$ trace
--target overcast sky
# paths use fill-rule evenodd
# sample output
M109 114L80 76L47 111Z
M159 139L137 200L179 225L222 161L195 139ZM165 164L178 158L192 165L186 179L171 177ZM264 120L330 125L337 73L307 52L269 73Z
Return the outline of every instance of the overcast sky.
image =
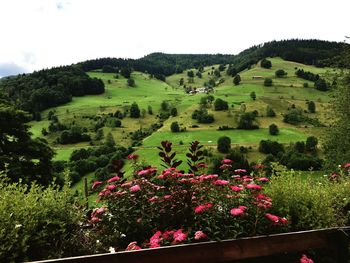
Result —
M344 36L350 34L350 0L296 0L292 1L274 0L0 0L0 77L54 66L63 65L100 57L121 57L138 58L153 52L182 53L215 53L236 54L253 45L273 40L296 38L313 38L336 41L344 41Z

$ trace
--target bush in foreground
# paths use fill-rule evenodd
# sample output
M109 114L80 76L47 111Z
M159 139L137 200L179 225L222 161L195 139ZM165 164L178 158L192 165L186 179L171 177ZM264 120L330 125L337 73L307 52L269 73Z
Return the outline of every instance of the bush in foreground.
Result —
M35 184L28 186L20 183L8 184L4 177L0 175L0 246L0 262L19 262L75 255L89 252L84 251L83 240L80 235L80 223L83 217L83 210L77 206L69 188L66 184L61 191L53 187L44 188Z

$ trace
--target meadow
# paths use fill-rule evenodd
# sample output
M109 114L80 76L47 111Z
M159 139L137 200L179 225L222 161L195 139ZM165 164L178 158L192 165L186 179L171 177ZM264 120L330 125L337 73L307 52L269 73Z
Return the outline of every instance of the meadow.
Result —
M216 98L220 98L228 102L229 109L225 111L215 111L212 105L207 107L208 112L214 115L215 122L210 124L200 124L191 117L193 111L199 108L200 99L207 94L186 94L183 88L179 84L182 77L185 85L200 88L211 78L213 70L217 69L218 65L205 67L201 78L195 76L192 83L188 83L187 71L167 77L165 82L152 78L147 74L133 71L132 76L136 83L136 87L129 87L125 78L119 75L117 79L113 73L104 73L98 70L87 73L92 77L101 78L105 84L105 93L101 95L92 95L81 97L73 97L72 101L62 106L44 111L42 121L36 122L31 122L31 131L34 137L40 137L42 128L48 128L49 122L46 115L52 110L62 123L78 124L84 127L89 127L89 133L94 137L94 131L90 130L94 122L89 117L100 116L128 109L133 102L137 103L142 113L141 118L134 119L127 117L121 120L122 126L118 128L102 127L105 135L110 132L117 144L127 147L131 145L130 133L136 130L148 128L152 125L159 122L158 116L162 102L167 101L171 107L177 107L178 116L171 116L163 122L163 126L142 141L142 145L134 147L135 153L145 157L145 162L151 165L160 165L156 147L164 140L172 141L180 159L184 159L189 143L196 140L200 142L213 152L217 153L216 147L218 138L222 136L230 136L233 147L242 145L252 148L247 155L251 161L261 161L265 156L256 150L261 139L266 139L274 140L285 144L298 141L304 141L309 135L322 135L322 127L316 127L307 124L293 125L283 122L283 115L294 105L304 110L304 114L311 118L316 118L326 125L328 120L329 98L328 93L316 90L311 82L296 77L294 72L298 68L325 76L332 73L334 69L320 68L283 60L279 58L268 58L272 63L272 69L264 69L258 65L239 73L242 79L240 84L236 86L232 83L233 78L227 75L225 71L220 72L224 81L216 87L211 95ZM246 111L258 111L257 123L261 127L257 130L232 130L218 131L218 126L236 127L241 103L246 104ZM98 147L99 142L92 144L85 142L75 144L61 145L54 142L59 133L52 133L45 137L56 151L55 160L68 160L73 150L85 147ZM265 87L262 80L254 80L253 76L270 77L273 81L273 87ZM178 122L182 128L186 128L185 132L174 133L170 131L171 122ZM268 128L271 123L277 124L281 133L277 136L269 135ZM307 103L310 99L315 101L317 106L316 113L307 113ZM274 76L277 69L284 69L289 74L281 79ZM272 107L276 113L276 117L266 117L266 106ZM131 174L131 168L128 163L125 169L127 174ZM250 92L255 92L256 100L251 99ZM148 107L152 107L153 115L148 113ZM310 86L307 88L302 87L305 82Z

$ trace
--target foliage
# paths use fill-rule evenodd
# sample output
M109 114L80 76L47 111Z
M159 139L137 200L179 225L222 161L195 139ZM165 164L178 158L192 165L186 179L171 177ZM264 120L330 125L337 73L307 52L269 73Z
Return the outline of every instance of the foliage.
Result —
M102 208L93 211L90 222L94 225L94 231L105 250L111 246L117 250L126 249L153 248L165 245L193 242L197 240L217 240L277 232L286 227L287 219L268 213L272 208L272 200L263 191L263 184L269 179L256 176L248 176L244 170L240 170L239 173L225 169L233 162L225 158L222 162L222 173L227 173L228 180L219 179L218 175L196 174L185 174L174 168L165 169L152 179L148 179L150 172L154 173L154 168L147 168L138 172L140 178L121 183L117 178L111 178L107 184L103 186L99 194L100 201L106 205Z
M237 128L238 129L244 129L249 130L253 129L257 129L260 127L256 124L255 119L256 115L252 112L244 112L246 113L241 114Z
M61 190L54 186L44 188L34 183L29 186L21 183L8 184L2 175L0 175L0 224L1 228L0 235L0 262L20 262L77 255L90 252L90 251L83 247L88 244L88 238L84 241L79 223L83 220L83 211L74 200L68 185L66 183Z
M327 80L322 79L318 79L315 83L314 85L317 90L324 91L328 91L330 89L330 85L325 81Z
M282 69L279 69L275 71L275 76L279 78L285 77L288 73Z
M316 105L314 101L309 101L307 104L308 107L308 111L311 113L315 113L316 111Z
M331 127L327 129L324 138L324 149L327 165L331 167L336 165L343 164L349 160L350 160L350 138L349 140L350 128L350 76L348 73L339 83L334 93L334 98L331 103L334 119L333 117L334 122L333 122Z
M350 182L348 177L344 178L337 184L325 179L317 182L313 177L302 178L300 174L276 167L275 173L276 175L272 177L270 187L266 190L273 200L275 213L284 213L290 220L290 231L296 231L323 228L346 225L348 222L349 202L348 198L350 193Z
M276 124L273 124L269 125L269 134L272 135L278 135L279 131L278 126Z
M300 123L304 121L305 120L300 109L296 109L291 108L287 113L283 115L283 121L287 123L295 125Z
M272 107L268 105L266 108L266 116L269 117L275 117L276 115L276 114Z
M99 94L104 93L104 84L101 79L91 78L77 66L65 66L55 68L42 70L29 74L24 74L2 79L0 86L0 90L9 96L9 99L16 104L19 108L32 113L38 112L48 108L57 106L71 101L72 96L82 96L90 94Z
M140 116L140 110L137 103L135 102L131 105L130 110L130 117L133 118L139 118Z
M172 122L170 128L172 132L180 132L180 127L178 123L179 122Z
M17 109L9 103L2 101L0 96L0 171L7 169L8 171L7 175L13 183L21 180L25 183L29 184L34 181L43 185L48 185L53 179L52 163L51 161L54 153L45 140L40 138L32 139L28 130L29 128L26 122L31 118L24 112Z
M241 81L241 78L239 74L236 74L233 79L234 86L235 85L239 85Z
M219 152L224 153L228 153L231 148L231 141L230 137L224 136L222 137L220 137L217 142L217 148Z
M135 87L136 86L135 81L134 79L130 77L130 78L127 79L127 85L130 87Z
M253 90L250 94L251 99L254 101L256 100L256 94Z
M219 98L217 98L214 102L214 107L215 111L229 110L228 109L228 105L227 101L223 100Z
M283 144L278 143L277 141L265 140L261 140L259 144L259 152L261 152L267 154L271 154L275 156L281 152L283 153L284 152L284 148Z
M266 59L267 58L265 58L261 60L260 65L262 68L270 69L272 66L272 65L271 61Z
M179 166L182 162L181 159L179 162L176 158L175 160L176 154L176 152L172 152L172 143L168 141L162 141L161 143L161 147L156 147L160 150L159 155L161 157L161 161L165 164L162 164L163 167L168 168L175 168Z
M266 87L271 86L273 85L273 82L271 78L265 78L264 81L264 86L268 86Z
M315 74L309 71L305 71L302 69L298 69L295 73L297 77L302 78L306 80L312 81L315 82L319 80L320 78L321 77L317 74Z
M192 114L192 119L196 119L199 123L211 123L215 121L214 117L211 113L210 115L206 109L201 109L199 110L195 110Z
M207 165L203 162L204 158L204 155L203 150L200 150L204 147L197 141L195 141L191 143L188 151L189 151L186 155L187 159L187 163L189 167L189 173L193 173L194 174L198 172L201 168L205 168L206 166Z

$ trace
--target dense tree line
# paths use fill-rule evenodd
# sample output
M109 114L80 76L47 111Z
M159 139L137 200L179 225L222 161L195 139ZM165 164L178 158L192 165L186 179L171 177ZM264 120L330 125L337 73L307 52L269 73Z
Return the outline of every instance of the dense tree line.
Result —
M20 109L27 111L31 113L39 112L48 108L57 106L71 101L72 96L83 96L89 94L100 94L104 92L104 85L101 79L91 78L77 66L63 66L39 71L29 74L23 74L12 77L8 77L3 79L0 84L0 91L6 94L12 102L15 102Z
M153 53L138 59L105 58L103 58L85 61L80 63L81 66L84 71L88 71L102 68L107 65L121 70L124 68L131 68L137 71L146 72L152 75L157 79L161 79L165 76L169 76L176 73L181 73L185 70L193 68L199 69L209 65L220 64L229 64L234 56L232 55L227 55L217 54L213 55L209 54L175 54Z
M292 40L272 41L260 45L256 45L243 51L234 57L231 63L235 69L239 72L257 63L261 60L267 57L280 57L286 60L293 61L305 64L318 66L319 67L332 66L336 65L337 60L336 59L343 50L349 45L345 43L324 41L312 39L313 40L291 39ZM343 66L350 66L349 63L342 63Z

